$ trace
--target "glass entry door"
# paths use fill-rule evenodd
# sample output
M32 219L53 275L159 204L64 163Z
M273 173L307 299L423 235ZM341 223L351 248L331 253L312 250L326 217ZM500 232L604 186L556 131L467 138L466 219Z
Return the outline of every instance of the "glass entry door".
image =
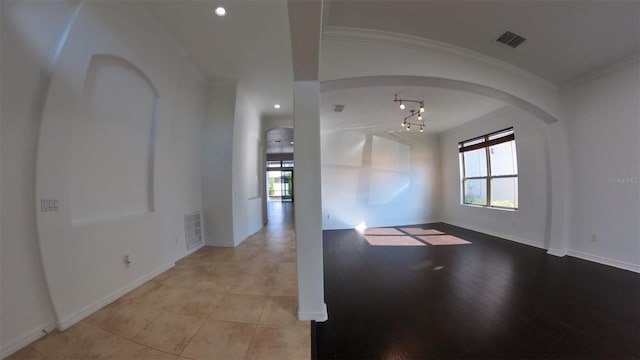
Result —
M281 195L281 201L293 201L293 170L283 170L280 172L281 180L281 187L280 191Z
M293 202L293 181L294 175L293 166L293 162L285 161L277 161L278 164L269 164L273 162L268 162L267 167L267 192L269 201ZM279 165L277 167L273 165Z

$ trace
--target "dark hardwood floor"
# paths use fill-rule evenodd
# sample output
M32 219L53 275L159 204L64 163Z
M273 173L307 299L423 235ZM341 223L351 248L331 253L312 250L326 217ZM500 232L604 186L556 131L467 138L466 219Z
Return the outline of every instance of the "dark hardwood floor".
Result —
M470 241L471 245L430 246L370 246L356 230L324 231L324 248L325 298L329 313L329 321L316 324L315 350L319 359L372 359L507 358L529 359L536 358L640 358L640 275L630 272L569 257L560 258L549 255L543 250L445 224L424 225Z

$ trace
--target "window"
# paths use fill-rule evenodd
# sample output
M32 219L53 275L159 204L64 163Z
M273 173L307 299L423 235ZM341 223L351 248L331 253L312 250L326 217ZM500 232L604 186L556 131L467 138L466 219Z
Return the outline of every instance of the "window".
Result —
M270 160L266 162L266 167L269 168L293 168L294 166L294 161L292 160Z
M468 140L459 143L459 149L462 195L462 204L499 208L518 209L518 181L517 158L514 133L513 128L503 130Z

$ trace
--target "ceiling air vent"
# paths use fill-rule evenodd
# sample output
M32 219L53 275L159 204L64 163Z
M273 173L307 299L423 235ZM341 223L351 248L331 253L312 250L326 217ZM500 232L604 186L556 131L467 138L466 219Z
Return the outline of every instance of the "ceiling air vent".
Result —
M513 48L515 48L522 44L522 43L527 39L510 31L506 31L496 39L497 42L509 46Z
M346 105L339 104L338 104L334 105L333 113L334 112L338 113L343 111L345 106Z

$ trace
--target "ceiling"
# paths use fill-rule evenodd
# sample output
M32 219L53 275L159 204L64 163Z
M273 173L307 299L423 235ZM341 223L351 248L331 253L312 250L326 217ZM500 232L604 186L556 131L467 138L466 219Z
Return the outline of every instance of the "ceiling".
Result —
M241 0L203 1L173 0L167 1L156 0L141 2L185 51L193 63L210 79L236 79L242 82L256 108L262 116L275 118L291 116L293 109L293 74L289 23L286 0ZM215 16L214 11L221 4L227 11L227 15L223 17ZM281 104L281 109L275 109L274 104Z
M513 64L558 84L639 52L640 1L552 1L538 0L508 1L471 1L325 0L325 28L333 26L370 29L410 35L452 44L482 53ZM223 0L219 2L179 0L141 2L185 51L190 60L210 79L231 79L241 81L253 104L263 118L291 118L293 114L293 66L287 0ZM426 132L441 132L504 106L500 102L476 95L453 90L409 87L373 87L375 88L342 90L323 93L321 115L324 129L355 127L385 128L391 131L399 128L400 114L391 101L394 94L425 99L428 111ZM494 39L507 29L524 36L528 40L515 50L495 43ZM216 17L213 12L219 4L227 9L227 17ZM339 115L331 111L334 104L346 104L345 111ZM272 135L281 137L286 144L289 135L283 132ZM280 109L273 108L276 103L281 105ZM289 152L280 145L282 152Z
M325 0L326 25L377 30L405 34L452 44L494 57L522 68L558 84L640 52L640 1L563 1L559 0L497 1L431 1L373 0L365 1ZM515 49L494 42L494 40L507 29L526 38L525 42Z
M403 111L399 109L399 105L392 101L397 93L399 98L406 98L418 100L424 100L426 112L424 129L426 133L437 133L445 131L507 106L505 103L486 97L462 91L438 88L385 86L328 91L322 94L321 101L321 130L330 131L342 129L367 129L371 131L407 131L400 125L402 120L408 113L410 105ZM332 112L335 104L345 104L344 111L339 113ZM417 128L410 131L418 133Z

